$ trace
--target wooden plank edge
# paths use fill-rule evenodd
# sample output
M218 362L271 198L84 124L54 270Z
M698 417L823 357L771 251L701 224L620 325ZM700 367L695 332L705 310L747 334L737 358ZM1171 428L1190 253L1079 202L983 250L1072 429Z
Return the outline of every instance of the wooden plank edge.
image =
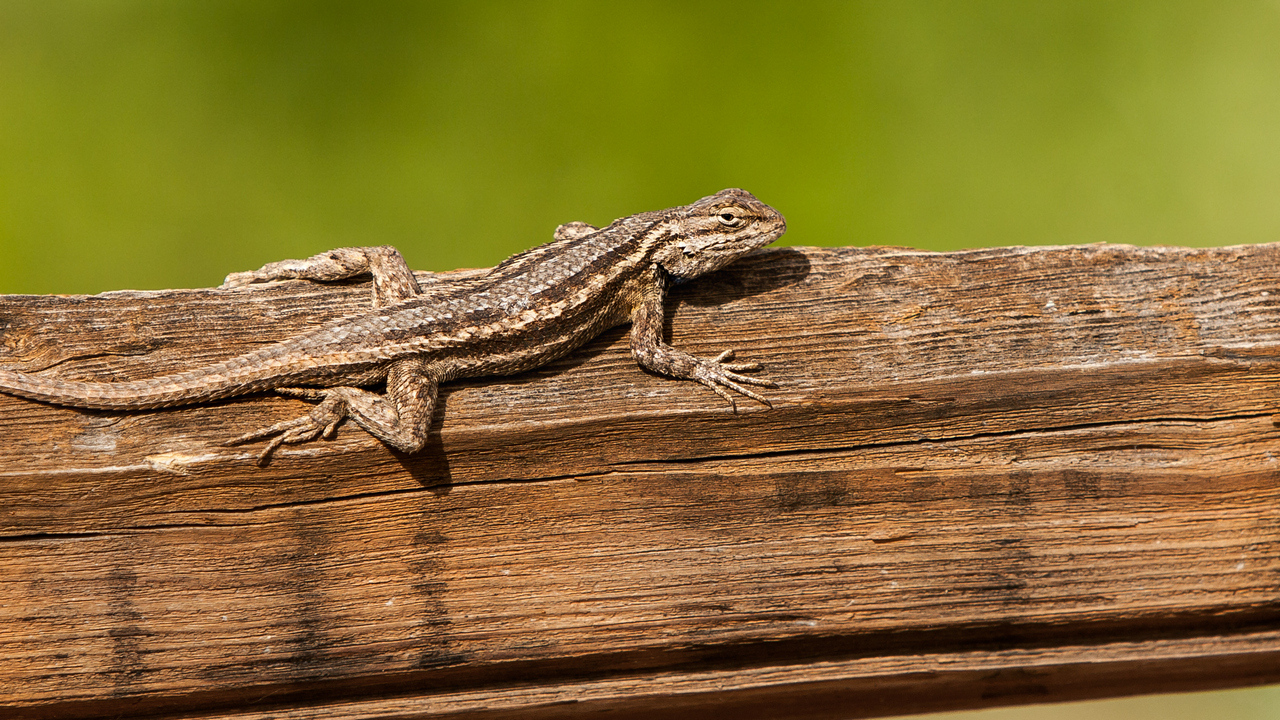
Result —
M611 720L649 719L702 720L709 716L748 720L786 717L796 720L858 718L1093 699L1169 691L1188 692L1280 683L1280 629L1234 635L1041 648L877 657L828 662L709 671L647 673L549 684L533 682L455 691L440 687L357 700L272 704L270 693L224 705L235 709L200 711L199 706L170 697L172 712L153 714L129 699L97 707L95 715L200 718L204 720L298 720L395 718L399 720L544 720L606 716ZM12 709L15 720L33 720L81 714L66 706Z

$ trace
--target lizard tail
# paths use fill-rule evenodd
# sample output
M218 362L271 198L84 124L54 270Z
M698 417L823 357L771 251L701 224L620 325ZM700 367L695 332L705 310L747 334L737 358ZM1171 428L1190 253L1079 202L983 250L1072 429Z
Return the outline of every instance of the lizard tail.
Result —
M78 381L0 369L0 392L55 405L102 410L144 410L202 403L276 388L310 384L333 376L335 369L367 370L370 364L386 359L376 353L357 353L315 354L313 349L296 350L295 345L316 344L317 336L322 340L327 336L314 334L302 336L212 364L157 377L117 382Z
M218 367L225 372L210 372L210 368L135 381L111 382L75 381L0 369L0 392L52 404L89 409L120 410L151 409L204 402L266 389L274 384L252 372L237 372L235 367Z

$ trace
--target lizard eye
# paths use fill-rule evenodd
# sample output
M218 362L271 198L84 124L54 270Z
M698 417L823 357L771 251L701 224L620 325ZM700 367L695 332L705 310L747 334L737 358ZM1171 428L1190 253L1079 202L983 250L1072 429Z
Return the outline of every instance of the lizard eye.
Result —
M727 208L720 211L716 216L720 223L727 227L738 227L744 222L736 210L731 208Z

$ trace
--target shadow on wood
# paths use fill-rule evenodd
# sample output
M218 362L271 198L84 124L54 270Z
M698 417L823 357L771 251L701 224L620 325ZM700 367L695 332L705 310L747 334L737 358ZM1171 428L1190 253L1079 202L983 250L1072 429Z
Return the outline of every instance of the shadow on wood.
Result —
M668 306L672 343L700 356L733 347L780 383L772 410L744 401L737 414L704 388L643 373L630 358L621 329L537 373L446 386L428 450L412 457L395 454L348 423L333 441L283 448L266 469L254 465L257 447L221 448L222 440L297 414L300 401L260 396L195 407L139 413L83 412L0 395L0 707L6 717L43 718L192 714L213 718L432 717L855 717L1280 681L1280 432L1271 420L1280 400L1280 244L1203 250L1114 246L997 249L941 254L895 249L770 249L678 291ZM237 291L121 292L92 297L0 297L0 362L5 367L99 381L142 378L228 357L365 308L367 288L295 282ZM422 278L450 283L468 272Z

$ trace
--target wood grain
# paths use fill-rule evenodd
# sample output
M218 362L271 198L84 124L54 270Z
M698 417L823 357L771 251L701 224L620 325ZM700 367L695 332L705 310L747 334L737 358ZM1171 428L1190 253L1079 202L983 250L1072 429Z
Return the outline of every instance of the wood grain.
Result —
M300 401L264 396L141 414L77 411L0 396L0 714L25 719L183 714L214 718L447 717L852 717L1280 681L1280 431L1271 419L1280 402L1280 245L1198 249L1097 246L930 253L894 248L775 248L677 291L668 312L672 343L703 356L732 346L779 382L772 409L742 402L737 414L704 388L643 373L629 357L622 328L537 373L446 386L426 451L397 455L348 424L333 441L283 448L266 469L254 465L255 447L221 448L220 441L299 413ZM236 291L120 292L91 297L0 296L0 365L104 381L146 377L237 354L367 307L368 288L296 282ZM465 272L421 276L424 283L457 281Z

